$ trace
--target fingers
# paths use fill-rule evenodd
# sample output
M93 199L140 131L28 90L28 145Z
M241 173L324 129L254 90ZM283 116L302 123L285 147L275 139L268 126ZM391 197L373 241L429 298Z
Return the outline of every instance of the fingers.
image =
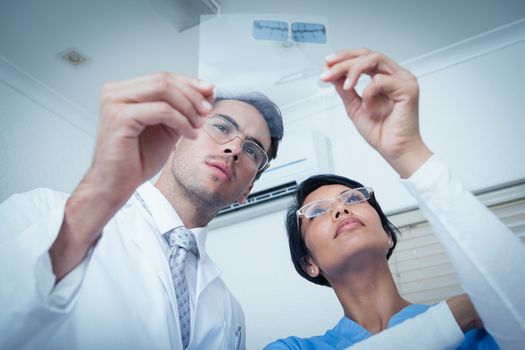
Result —
M194 139L198 136L194 127L185 116L178 111L172 108L170 104L163 102L145 102L147 103L123 104L118 112L115 119L127 125L125 129L130 133L125 136L135 137L139 135L146 127L156 125L163 125L172 131L172 135L180 135L187 138Z
M351 117L355 115L355 111L361 107L362 99L357 93L354 89L347 90L343 89L344 82L347 78L343 77L339 79L334 83L337 92L343 101L349 116Z
M359 49L357 50L346 50L330 56L326 58L328 70L321 77L322 80L333 83L337 91L343 100L349 112L355 111L363 101L367 101L380 94L387 96L395 102L415 97L418 98L419 89L416 78L409 72L404 69L388 57L380 53L371 51L367 49ZM362 98L355 92L355 88L360 78L364 74L369 75L372 79L370 84L366 87L362 94Z
M214 87L212 84L202 80L192 79L194 78L187 78L190 85L196 89L205 97L208 102L213 102L214 98Z
M105 104L115 102L136 103L162 101L171 105L176 110L187 118L194 127L198 127L202 125L202 116L208 115L212 109L211 102L213 98L213 85L195 79L168 73L158 73L121 82L108 83L104 86L102 94L102 103Z
M364 90L362 94L362 97L365 102L381 94L389 97L394 102L400 102L412 99L415 100L419 95L419 87L416 78L410 74L401 76L395 76L384 74L377 74L372 77L372 80Z
M326 66L330 67L337 63L347 60L355 58L359 56L370 54L372 51L366 48L361 48L363 49L348 50L344 50L339 52L335 54L330 55L325 58Z
M380 53L371 51L367 49L361 49L357 50L349 50L327 57L327 64L328 70L320 77L324 81L333 83L345 76L346 78L343 84L343 90L350 90L354 88L362 74L366 74L372 76L376 74L383 74L394 75L403 74L404 70L388 57Z
M396 90L399 86L397 79L391 76L383 74L375 74L372 80L364 90L362 96L365 101L371 99L377 95L381 94L388 95Z

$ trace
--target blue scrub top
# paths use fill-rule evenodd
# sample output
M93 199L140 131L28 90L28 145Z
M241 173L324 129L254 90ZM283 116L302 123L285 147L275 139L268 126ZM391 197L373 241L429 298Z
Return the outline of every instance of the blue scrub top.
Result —
M292 336L285 339L281 339L267 345L264 349L267 350L292 349L302 350L319 349L344 349L373 335L367 330L347 317L343 317L334 328L327 331L324 335L307 338L301 338ZM473 329L465 334L465 338L461 345L457 348L462 350L469 349L487 350L492 349L499 349L495 341L486 331L478 329ZM408 319L427 311L430 305L413 304L406 307L396 314L392 316L388 323L387 328L397 325Z

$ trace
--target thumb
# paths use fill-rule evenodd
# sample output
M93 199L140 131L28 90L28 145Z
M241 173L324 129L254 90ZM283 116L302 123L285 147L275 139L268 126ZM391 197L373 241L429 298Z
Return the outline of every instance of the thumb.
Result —
M362 99L357 93L354 88L347 90L343 89L344 81L346 80L346 76L341 77L341 78L334 82L335 88L337 92L341 98L348 114L350 119L360 107L362 103Z

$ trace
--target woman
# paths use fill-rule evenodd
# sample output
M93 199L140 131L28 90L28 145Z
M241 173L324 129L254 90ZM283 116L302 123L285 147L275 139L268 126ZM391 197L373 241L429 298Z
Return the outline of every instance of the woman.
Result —
M416 78L385 56L364 49L344 52L326 59L328 70L321 78L334 84L345 105L347 113L360 133L385 159L401 177L404 185L415 198L447 251L465 289L480 315L489 334L483 330L473 329L467 332L458 348L498 349L522 348L525 343L525 298L522 292L525 288L525 249L519 240L451 175L445 164L429 150L421 138L418 125L418 100L419 90ZM296 202L287 214L287 228L292 259L297 272L311 282L332 287L344 310L344 316L336 326L323 335L309 338L289 337L268 345L266 349L300 349L347 348L375 334L426 311L429 306L412 304L400 296L386 261L396 246L396 229L387 219L376 200L373 190L355 181L335 175L320 175L309 178L299 186L296 195ZM373 79L360 97L353 88L361 74L369 74Z
M340 301L345 315L334 328L328 331L325 335L308 339L290 338L280 341L281 345L286 344L293 348L321 348L328 346L344 349L370 336L427 310L428 306L412 304L400 296L389 268L387 261L395 247L397 229L390 223L377 202L373 190L355 181L336 175L317 175L306 180L299 186L296 196L296 204L291 207L287 216L287 229L292 260L297 271L301 276L314 283L331 287ZM478 348L497 349L495 342L484 330L475 329L466 333L461 348ZM276 344L267 347L272 349Z

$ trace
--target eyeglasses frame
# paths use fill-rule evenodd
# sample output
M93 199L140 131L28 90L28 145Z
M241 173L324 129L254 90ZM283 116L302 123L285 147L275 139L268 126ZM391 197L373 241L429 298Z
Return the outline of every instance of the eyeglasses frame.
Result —
M229 120L230 117L226 115L217 113L218 114L212 114L208 115L204 127L204 129L210 138L214 140L218 144L225 144L234 140L238 137L242 142L241 146L246 142L250 142L257 146L262 151L265 156L265 162L261 163L257 168L256 172L261 173L267 169L270 166L269 157L266 151L256 142L248 137L239 130L238 125L236 125ZM236 136L231 139L222 143L216 139L208 132L207 128L209 120L213 118L220 118L231 125L236 132Z

